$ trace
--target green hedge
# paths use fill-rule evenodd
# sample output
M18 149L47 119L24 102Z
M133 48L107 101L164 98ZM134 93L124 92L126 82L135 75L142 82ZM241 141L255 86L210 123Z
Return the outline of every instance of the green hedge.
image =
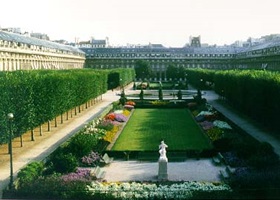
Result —
M130 68L131 69L121 68L115 68L117 69L113 69L107 70L110 72L108 76L108 89L112 89L117 87L120 86L124 86L132 82L135 78L136 74L135 75L135 70Z
M279 118L280 108L279 101L280 103L280 74L277 72L260 71L252 70L246 70L240 71L234 70L236 71L219 71L215 73L215 90L218 94L222 94L227 99L236 107L241 110L248 115L270 128L274 130L280 130L278 119Z
M278 118L280 111L280 76L279 72L264 71L258 70L222 70L218 71L214 70L198 69L189 69L185 71L188 75L188 79L190 83L198 87L200 86L205 88L206 82L213 82L216 93L217 93L225 97L235 107L273 130L279 131L280 129ZM199 81L203 78L203 82Z
M15 137L19 136L28 131L48 121L50 121L56 117L71 109L81 105L92 99L93 99L106 92L108 88L108 77L112 73L118 73L124 84L132 82L135 73L133 69L96 70L90 69L78 69L74 70L47 70L25 71L1 72L0 75L0 89L1 93L0 100L0 144L8 142L8 130L7 113L13 113L14 117L12 130Z

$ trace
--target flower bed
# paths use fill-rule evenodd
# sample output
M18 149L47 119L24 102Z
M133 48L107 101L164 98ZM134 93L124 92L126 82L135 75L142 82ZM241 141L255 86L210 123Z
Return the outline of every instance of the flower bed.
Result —
M171 185L162 184L158 185L154 183L138 183L134 182L128 183L107 183L93 182L89 187L88 185L88 190L93 196L98 195L102 196L109 199L111 198L114 199L196 199L196 194L197 196L202 195L195 192L201 193L206 192L209 196L213 192L227 193L229 195L232 189L228 185L219 183L200 182L192 181L187 182L170 184Z

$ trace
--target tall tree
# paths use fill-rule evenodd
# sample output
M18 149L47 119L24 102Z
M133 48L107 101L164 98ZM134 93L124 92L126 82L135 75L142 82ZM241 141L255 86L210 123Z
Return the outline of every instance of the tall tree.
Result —
M135 70L136 74L136 78L144 80L145 78L149 78L151 76L152 72L151 68L148 62L142 60L138 60L136 61Z

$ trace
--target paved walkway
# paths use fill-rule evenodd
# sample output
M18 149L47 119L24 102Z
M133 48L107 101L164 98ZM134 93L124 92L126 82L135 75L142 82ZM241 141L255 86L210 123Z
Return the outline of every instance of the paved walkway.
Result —
M206 98L208 103L210 104L217 110L229 119L239 127L246 132L252 136L256 139L263 142L269 142L273 147L275 152L280 156L280 140L272 135L268 134L269 132L259 125L259 124L243 114L235 110L222 100L220 100L218 95L213 91L205 91L203 97Z
M19 170L31 161L36 160L42 160L58 147L62 143L95 117L112 102L118 100L120 96L117 96L115 91L108 91L106 94L102 95L103 101L91 107L68 125L63 127L50 137L29 149L29 151L21 152L18 155L14 155L13 165L14 167L15 176ZM219 167L215 167L209 160L186 160L185 162L175 163L169 163L169 167L168 171L170 180L217 180L219 179L218 175ZM148 163L133 161L116 161L108 167L104 168L107 173L106 179L109 181L119 180L118 181L124 180L138 179L155 180L157 173L157 163ZM219 111L251 135L261 141L267 141L274 147L276 152L280 155L280 146L279 141L262 131L251 123L251 121L245 118L229 107L225 106L218 101L218 96L213 92L207 90L204 96L208 101L211 104ZM2 163L0 158L0 198L3 189L7 187L9 183L10 167L9 162ZM128 87L132 88L132 84Z
M168 162L167 172L168 174L168 180L173 181L200 181L219 182L221 181L220 174L220 170L222 170L226 167L222 166L215 166L211 159L202 159L198 160L194 159L188 159L183 162ZM105 180L109 182L119 181L123 182L130 181L158 181L158 170L159 166L157 162L151 162L129 161L122 161L118 160L113 162L109 165L102 168L106 173L105 176ZM168 151L167 154L168 157Z

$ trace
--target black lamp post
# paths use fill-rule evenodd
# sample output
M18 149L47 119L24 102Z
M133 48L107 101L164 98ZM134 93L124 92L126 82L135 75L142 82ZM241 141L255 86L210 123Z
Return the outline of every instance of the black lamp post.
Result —
M9 123L9 146L10 162L10 181L9 188L12 189L13 185L13 162L12 147L12 122L14 118L14 117L13 113L8 113L7 116Z
M202 91L203 87L203 81L205 80L201 79L200 80L200 88Z

